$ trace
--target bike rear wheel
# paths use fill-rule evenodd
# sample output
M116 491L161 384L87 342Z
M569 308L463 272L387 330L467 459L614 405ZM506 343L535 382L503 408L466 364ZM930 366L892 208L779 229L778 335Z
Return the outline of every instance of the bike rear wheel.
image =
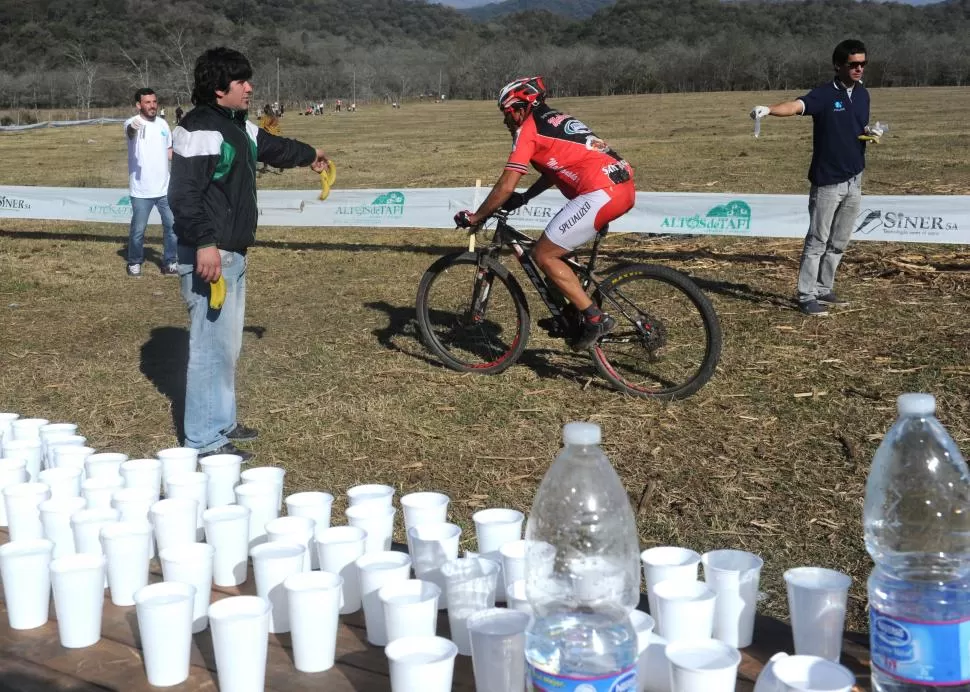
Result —
M650 265L632 265L614 272L601 283L593 298L601 308L616 319L616 328L600 340L592 350L593 359L600 373L618 389L634 396L669 400L685 398L699 390L713 375L720 356L722 334L718 318L709 300L689 277L670 268Z
M416 300L417 320L424 344L448 367L457 371L497 374L511 366L524 351L529 336L530 320L526 298L518 282L501 263L487 258L479 271L479 256L475 253L461 253L440 258L426 271L420 283Z

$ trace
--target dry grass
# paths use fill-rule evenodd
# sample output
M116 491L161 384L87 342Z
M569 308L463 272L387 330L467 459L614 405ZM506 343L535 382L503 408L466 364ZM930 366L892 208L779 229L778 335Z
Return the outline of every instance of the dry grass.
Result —
M453 232L264 228L251 259L248 326L238 380L243 421L260 427L257 463L285 466L289 491L318 488L341 493L358 482L387 482L404 491L438 489L454 497L452 517L466 529L465 546L472 547L471 512L487 505L526 509L559 444L560 425L572 419L592 419L604 425L606 448L636 505L642 543L745 548L766 556L764 611L786 617L781 571L799 564L823 564L854 575L850 626L864 629L864 583L870 566L862 544L860 519L865 476L878 439L891 423L896 393L920 389L938 394L942 418L961 444L970 439L967 271L970 255L964 248L855 244L847 255L838 286L853 303L828 320L805 319L790 307L799 242L724 238L610 239L608 258L659 262L679 268L702 282L721 316L726 338L716 379L691 399L670 405L624 398L602 385L587 357L570 354L559 342L537 336L520 364L498 377L460 376L435 365L414 335L414 293L423 270L438 256L460 246L463 237ZM145 455L176 442L170 406L179 396L187 320L175 283L150 268L141 282L124 277L124 227L2 221L0 233L0 409L78 422L95 447ZM585 118L636 165L640 189L803 192L811 136L808 122L771 120L755 142L745 112L752 104L794 95L708 94L581 100L560 104ZM340 165L340 185L358 187L457 185L495 178L510 144L489 104L450 103L322 118L285 117L284 133L326 146ZM874 91L874 115L893 124L893 137L869 153L869 193L970 193L970 163L966 161L968 90ZM121 128L81 128L0 136L0 184L124 186L125 176ZM268 187L312 188L314 179L303 170L263 178Z

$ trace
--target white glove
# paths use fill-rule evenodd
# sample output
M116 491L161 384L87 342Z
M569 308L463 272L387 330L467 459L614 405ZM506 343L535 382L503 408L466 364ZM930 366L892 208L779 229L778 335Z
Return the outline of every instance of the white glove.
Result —
M757 120L762 119L770 114L770 108L767 106L762 106L760 105L753 108L750 113L750 118Z

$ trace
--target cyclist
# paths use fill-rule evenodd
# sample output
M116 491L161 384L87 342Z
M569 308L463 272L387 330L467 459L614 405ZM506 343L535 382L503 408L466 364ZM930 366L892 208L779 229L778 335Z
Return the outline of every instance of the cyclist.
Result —
M554 109L545 102L546 89L541 76L513 80L501 90L497 103L514 141L512 152L501 176L477 211L463 210L454 217L459 228L479 225L501 208L512 212L555 184L569 201L548 224L532 252L536 264L583 316L581 334L571 346L576 350L588 349L615 327L615 320L596 306L584 291L578 279L561 257L593 239L608 223L629 211L636 203L632 167L578 119ZM523 194L514 189L530 163L540 174L539 179Z

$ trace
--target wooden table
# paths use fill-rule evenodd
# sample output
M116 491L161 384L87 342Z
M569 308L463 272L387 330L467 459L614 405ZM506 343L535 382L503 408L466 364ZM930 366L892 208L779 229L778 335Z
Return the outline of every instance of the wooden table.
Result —
M0 692L48 692L53 690L76 692L132 692L158 690L148 685L143 666L134 607L120 607L112 604L106 592L102 626L102 639L95 645L82 649L65 649L59 644L53 603L50 610L51 620L44 626L30 631L14 631L9 628L4 602L0 616ZM373 692L389 690L387 662L382 649L367 644L362 612L341 618L337 641L336 666L327 672L313 674L299 673L293 666L289 635L270 634L266 673L266 690L277 692L296 690L325 690L329 692ZM776 651L793 651L790 628L774 618L759 616L756 626L755 645L742 651L743 659L739 672L737 692L752 692L754 681L768 658ZM214 655L209 629L194 637L189 680L168 690L178 692L217 690ZM849 634L843 647L843 663L853 669L860 682L857 690L869 690L868 653L865 636ZM453 690L473 692L475 688L470 657L457 656ZM251 571L246 583L238 588L213 587L212 600L238 595L254 595L255 587ZM439 633L448 637L447 615L442 611L438 627ZM151 581L161 581L161 571L157 561L152 562ZM0 544L8 541L7 529L0 529ZM640 606L646 609L645 596Z

